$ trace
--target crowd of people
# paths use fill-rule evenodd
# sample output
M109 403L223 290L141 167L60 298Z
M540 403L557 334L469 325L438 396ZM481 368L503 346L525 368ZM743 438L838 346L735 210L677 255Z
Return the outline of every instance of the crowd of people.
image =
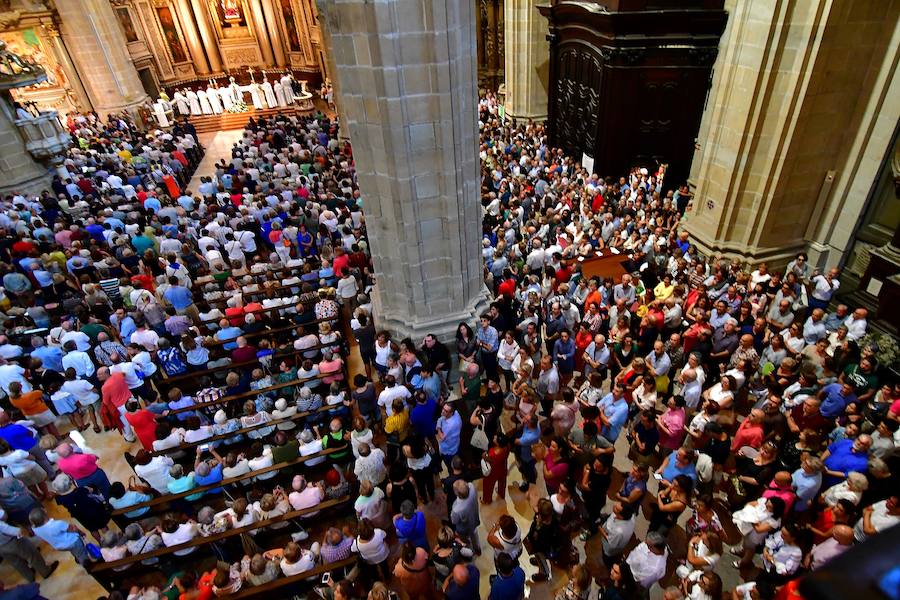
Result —
M40 546L68 553L107 586L109 599L212 598L272 585L336 600L405 598L520 600L526 595L566 600L772 598L852 546L900 522L896 480L900 385L883 378L875 347L866 342L867 312L834 303L840 272L814 270L802 253L783 270L702 256L679 225L692 198L686 187L665 192L664 174L636 169L622 177L601 179L549 144L542 125L502 119L496 98L479 101L484 273L491 307L473 323L460 323L454 341L397 339L379 328L368 294L374 281L351 145L338 137L337 123L324 115L251 120L241 139L193 194L186 186L204 152L186 120L166 132L142 130L126 116L73 116L68 123L76 142L52 188L39 196L3 198L0 239L2 334L0 338L0 557L29 583L0 591L0 598L40 598L39 582L56 570ZM614 280L583 277L581 263L609 247L621 255L627 272ZM728 586L722 575L729 561L746 583ZM525 513L506 507L507 495L527 500ZM119 457L107 449L117 434L128 453ZM352 374L347 358L358 351L361 367ZM108 472L135 472L117 481Z

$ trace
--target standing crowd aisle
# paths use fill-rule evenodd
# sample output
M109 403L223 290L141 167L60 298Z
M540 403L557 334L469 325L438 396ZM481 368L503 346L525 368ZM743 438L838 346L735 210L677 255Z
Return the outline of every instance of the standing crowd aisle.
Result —
M204 152L187 122L167 132L143 132L123 116L102 123L89 114L70 121L76 143L65 164L71 175L38 198L8 196L0 213L3 329L0 345L0 509L0 554L5 581L37 582L6 587L0 598L67 597L58 572L107 598L311 597L386 600L392 588L406 598L515 599L769 598L853 545L899 522L896 443L900 414L900 384L880 380L875 348L866 343L866 311L831 305L839 273L812 271L801 254L783 271L701 257L678 226L690 198L685 187L665 194L659 175L636 170L616 180L589 175L559 150L548 147L541 125L500 122L497 101L490 96L480 100L484 261L491 308L474 323L460 323L455 341L395 339L380 329L367 294L374 283L351 147L337 138L337 124L324 115L251 121L231 151L192 192L184 191ZM614 281L581 277L581 263L607 247L622 255L627 274Z

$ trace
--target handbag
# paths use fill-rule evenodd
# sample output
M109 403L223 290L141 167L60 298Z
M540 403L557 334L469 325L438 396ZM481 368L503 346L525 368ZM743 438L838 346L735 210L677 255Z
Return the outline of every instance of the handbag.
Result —
M485 451L489 448L490 444L488 437L483 428L483 424L479 424L474 430L470 442L472 446L480 450Z
M484 477L490 476L492 469L491 463L487 461L483 456L480 461L481 470Z

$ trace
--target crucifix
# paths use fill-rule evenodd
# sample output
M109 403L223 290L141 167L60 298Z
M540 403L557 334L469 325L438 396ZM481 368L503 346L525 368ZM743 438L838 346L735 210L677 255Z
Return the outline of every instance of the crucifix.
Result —
M251 79L251 82L255 84L254 72L252 66L248 66L248 73Z

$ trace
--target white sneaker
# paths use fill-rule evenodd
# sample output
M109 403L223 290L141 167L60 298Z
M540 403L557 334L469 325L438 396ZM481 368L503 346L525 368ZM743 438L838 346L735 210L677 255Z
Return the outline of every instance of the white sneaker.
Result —
M319 557L320 553L320 544L319 542L315 542L311 545L310 550L310 552L317 558Z
M305 540L309 538L309 535L307 531L303 529L291 535L291 539L295 542L300 542Z

